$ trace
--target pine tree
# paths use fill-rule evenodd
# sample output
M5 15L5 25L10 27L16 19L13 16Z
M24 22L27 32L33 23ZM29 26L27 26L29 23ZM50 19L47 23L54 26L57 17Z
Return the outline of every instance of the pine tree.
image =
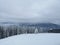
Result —
M38 29L36 27L35 32L36 33L38 33Z

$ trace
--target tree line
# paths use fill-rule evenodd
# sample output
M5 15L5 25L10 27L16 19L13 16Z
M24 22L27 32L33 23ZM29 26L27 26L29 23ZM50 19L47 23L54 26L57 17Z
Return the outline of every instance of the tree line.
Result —
M34 33L38 33L38 30L36 28L32 27L24 27L13 25L15 26L7 26L9 27L0 26L0 39L11 36L21 34L25 34L32 33L30 34Z
M10 36L22 34L26 34L31 33L29 34L38 33L60 33L60 29L53 29L49 28L51 29L42 28L38 27L40 28L34 27L22 26L11 25L9 26L4 27L6 26L0 26L0 39L5 38Z

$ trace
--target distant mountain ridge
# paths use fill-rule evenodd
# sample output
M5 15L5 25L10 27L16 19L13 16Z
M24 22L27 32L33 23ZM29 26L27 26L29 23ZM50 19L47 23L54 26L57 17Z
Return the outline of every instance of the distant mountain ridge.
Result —
M60 25L52 23L20 23L8 22L0 22L0 24L9 24L10 25L11 24L16 25L14 24L18 25L17 24L20 26L25 26L32 27L30 26L39 27L47 27L60 29Z
M51 23L37 23L31 24L27 23L23 23L23 24L20 25L23 26L31 26L40 27L44 27L55 28L60 29L60 25Z

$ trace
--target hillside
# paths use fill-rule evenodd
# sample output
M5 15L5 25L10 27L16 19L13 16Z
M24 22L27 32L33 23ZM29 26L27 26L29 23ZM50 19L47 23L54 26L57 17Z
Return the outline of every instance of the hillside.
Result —
M52 23L20 23L8 22L0 22L0 26L6 26L4 27L12 25L21 26L33 27L42 27L49 28L47 27L52 28L60 29L60 25Z
M5 39L0 40L0 45L60 45L60 34L47 33L43 33L39 34L24 34L15 36L9 37Z

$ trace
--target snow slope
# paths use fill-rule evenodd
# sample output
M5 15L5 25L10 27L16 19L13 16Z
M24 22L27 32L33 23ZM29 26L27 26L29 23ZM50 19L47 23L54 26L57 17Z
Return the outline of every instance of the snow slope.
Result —
M5 39L0 40L0 45L60 45L60 34L58 33L54 34L56 33L42 33L38 34L24 34L15 36L9 37Z

